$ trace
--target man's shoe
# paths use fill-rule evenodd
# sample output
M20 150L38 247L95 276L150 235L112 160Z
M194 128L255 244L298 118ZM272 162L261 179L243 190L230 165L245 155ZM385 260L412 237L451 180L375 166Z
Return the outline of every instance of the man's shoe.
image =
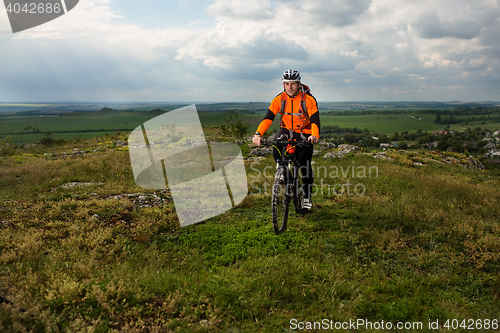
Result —
M309 212L311 210L312 206L312 201L309 199L305 199L304 197L302 204L302 210L305 212Z

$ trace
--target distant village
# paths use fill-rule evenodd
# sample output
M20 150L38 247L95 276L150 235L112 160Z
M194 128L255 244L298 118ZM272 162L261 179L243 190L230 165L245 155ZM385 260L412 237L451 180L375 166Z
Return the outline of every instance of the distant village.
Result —
M391 135L370 134L367 130L350 130L337 128L333 129L326 129L328 141L337 145L346 144L354 144L360 147L369 148L381 148L382 150L393 149L428 149L469 154L489 159L500 166L500 130L491 131L482 129L478 127L473 129L468 129L462 132L447 130L436 132L424 132L420 130L411 133L407 131L397 132Z

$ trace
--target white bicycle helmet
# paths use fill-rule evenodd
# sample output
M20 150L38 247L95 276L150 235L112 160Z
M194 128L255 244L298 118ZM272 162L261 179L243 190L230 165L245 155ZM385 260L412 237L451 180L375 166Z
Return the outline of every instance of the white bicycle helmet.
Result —
M296 81L300 82L301 81L301 77L299 72L295 70L291 69L284 71L282 77L282 81L285 82Z

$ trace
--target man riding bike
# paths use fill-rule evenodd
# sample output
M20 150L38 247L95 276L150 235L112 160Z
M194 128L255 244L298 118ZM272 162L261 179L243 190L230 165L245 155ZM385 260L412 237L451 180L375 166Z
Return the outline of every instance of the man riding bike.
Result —
M262 136L270 127L275 117L279 112L282 116L281 121L281 127L275 135L275 140L286 137L301 141L307 141L315 145L319 139L320 123L319 112L316 99L311 94L308 87L302 84L300 73L295 70L291 69L285 71L282 76L282 80L284 91L276 96L272 101L266 115L258 127L252 139L253 143L259 146L262 140ZM313 149L313 145L305 145L296 148L295 153L300 167L304 189L304 198L302 204L304 210L310 211L312 207L311 193L314 176L311 164ZM272 153L275 160L279 160L279 153L275 148Z

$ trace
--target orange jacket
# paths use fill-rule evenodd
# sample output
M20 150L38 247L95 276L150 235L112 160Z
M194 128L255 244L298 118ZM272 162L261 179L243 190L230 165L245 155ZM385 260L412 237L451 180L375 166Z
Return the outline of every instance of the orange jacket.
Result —
M285 104L281 121L281 127L294 130L294 132L314 135L319 138L320 123L319 118L319 112L316 99L311 95L305 92L299 92L299 94L292 99L286 92L282 92L273 99L266 115L258 127L257 131L262 135L268 130L277 114L280 113L282 106L282 100ZM302 103L304 99L307 111L307 115L303 112Z

